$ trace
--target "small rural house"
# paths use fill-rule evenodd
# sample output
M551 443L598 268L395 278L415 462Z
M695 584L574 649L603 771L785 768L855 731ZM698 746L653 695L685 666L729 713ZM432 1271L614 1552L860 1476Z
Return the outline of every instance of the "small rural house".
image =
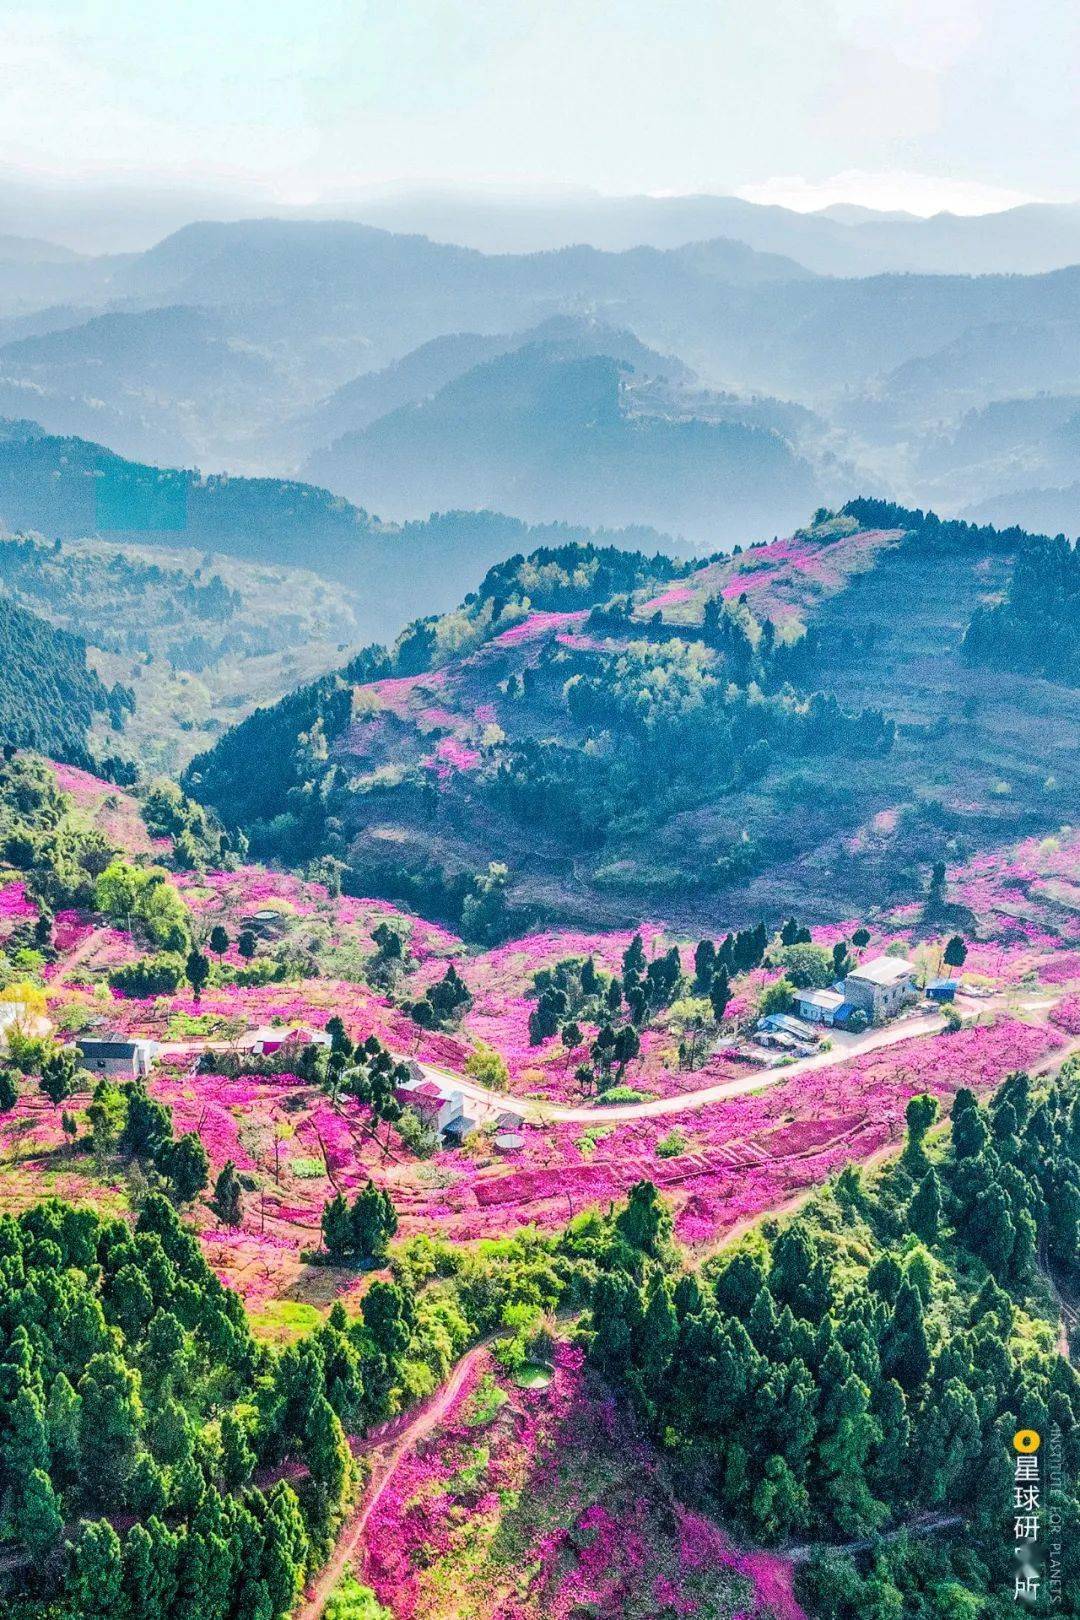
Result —
M81 1066L91 1073L118 1080L132 1080L144 1078L149 1071L155 1048L153 1041L106 1035L98 1037L80 1035L75 1042Z
M251 1042L252 1050L259 1055L270 1056L286 1046L300 1047L310 1045L329 1047L332 1043L331 1038L325 1031L311 1030L301 1025L290 1028L264 1027L256 1030Z
M942 1003L952 1001L955 997L959 988L958 981L950 979L937 979L928 982L925 987L925 994L928 1000Z
M838 1023L842 1024L844 1019L844 1009L848 1007L842 993L832 989L803 989L796 993L796 1010L800 1019L809 1024L818 1024L830 1027Z
M894 1016L915 997L914 979L916 970L914 964L904 958L884 955L859 964L844 980L844 998L853 1008L864 1011L872 1023L881 1023Z
M396 1099L404 1107L410 1107L417 1113L426 1127L444 1133L464 1112L462 1093L423 1072L418 1065L410 1065L410 1078L395 1090Z
M447 1145L451 1147L460 1146L466 1137L477 1128L479 1121L465 1112L461 1112L450 1119L442 1129L442 1134Z

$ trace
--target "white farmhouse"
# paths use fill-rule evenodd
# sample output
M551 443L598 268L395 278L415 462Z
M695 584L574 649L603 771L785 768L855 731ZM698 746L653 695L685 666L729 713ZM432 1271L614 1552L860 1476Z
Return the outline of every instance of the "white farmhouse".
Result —
M861 963L844 980L844 1000L851 1006L864 1011L872 1023L879 1024L896 1015L902 1007L915 998L915 965L904 958L883 955Z

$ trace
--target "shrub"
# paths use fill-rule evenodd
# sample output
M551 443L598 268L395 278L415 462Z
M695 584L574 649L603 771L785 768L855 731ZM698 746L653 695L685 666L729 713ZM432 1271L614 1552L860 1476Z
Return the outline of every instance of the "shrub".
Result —
M427 1126L414 1108L405 1105L396 1126L399 1137L406 1148L417 1157L424 1159L431 1157L439 1148L439 1137L438 1132Z
M667 1135L657 1142L655 1151L658 1157L665 1158L673 1157L685 1152L689 1145L689 1139L680 1129L675 1128Z
M611 1105L630 1104L648 1100L648 1094L627 1086L614 1086L603 1093L604 1106Z
M780 953L780 964L783 968L785 978L796 988L824 988L831 984L836 976L837 969L832 952L824 947L811 944L799 943L784 947Z
M174 993L185 978L185 959L177 953L168 952L146 957L113 970L107 977L110 987L126 995L141 998Z
M784 977L765 987L758 998L757 1009L758 1015L762 1017L789 1011L793 1003L794 986L790 980Z
M296 1179L319 1179L325 1172L325 1166L322 1158L312 1157L298 1157L288 1160L288 1169Z
M345 1575L328 1599L322 1620L393 1620L390 1611L380 1604L371 1589L358 1583L352 1575Z
M465 1062L465 1073L479 1084L496 1091L505 1091L509 1082L509 1070L504 1058L495 1048L481 1040L477 1040L474 1048Z
M8 1057L11 1064L24 1076L39 1073L50 1049L50 1044L45 1037L28 1035L16 1025L11 1028L8 1035Z
M215 983L231 984L241 988L257 987L270 983L282 981L286 976L286 969L283 963L268 957L262 957L247 962L243 965L232 966L224 963L220 970L215 970L212 976Z
M224 1034L228 1021L222 1015L174 1013L169 1021L167 1032L171 1039L191 1038L210 1038Z

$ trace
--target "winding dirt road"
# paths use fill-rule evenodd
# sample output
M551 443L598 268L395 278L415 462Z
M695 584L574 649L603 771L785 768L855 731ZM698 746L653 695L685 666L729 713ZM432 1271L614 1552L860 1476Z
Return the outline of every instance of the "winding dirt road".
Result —
M405 1450L429 1434L442 1420L459 1393L470 1371L492 1342L490 1337L479 1342L458 1362L448 1380L425 1402L374 1430L364 1438L350 1441L354 1454L371 1460L371 1470L359 1503L344 1524L331 1558L304 1593L292 1620L319 1620L328 1598L358 1553L367 1523L390 1481Z

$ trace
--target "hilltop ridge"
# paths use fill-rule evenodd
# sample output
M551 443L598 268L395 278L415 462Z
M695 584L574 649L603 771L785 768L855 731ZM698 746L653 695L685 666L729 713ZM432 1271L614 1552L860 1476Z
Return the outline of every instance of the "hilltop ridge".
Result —
M532 915L619 924L646 910L680 920L706 913L719 891L738 919L801 909L840 919L879 895L920 888L919 870L946 850L1055 826L1080 785L1076 763L1080 695L1032 675L984 667L964 650L969 624L984 600L1009 588L1014 556L1031 542L1022 532L979 529L877 502L858 502L785 540L696 564L570 548L510 559L451 615L416 622L389 652L373 648L337 674L252 717L188 767L188 789L243 826L261 852L293 861L328 852L345 863L347 879L459 921L462 896L491 860L509 868L508 900ZM884 817L889 836L868 834Z

